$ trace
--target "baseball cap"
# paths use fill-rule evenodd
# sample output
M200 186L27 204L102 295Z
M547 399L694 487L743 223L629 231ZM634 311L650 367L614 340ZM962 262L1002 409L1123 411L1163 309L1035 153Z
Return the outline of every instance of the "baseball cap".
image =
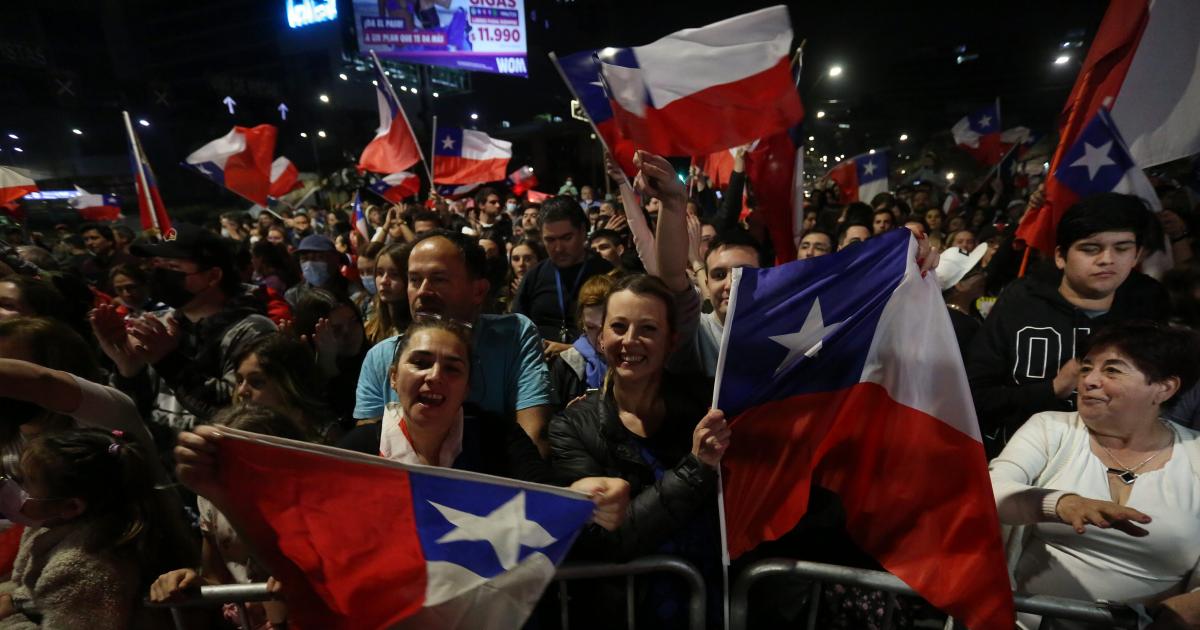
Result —
M232 264L232 253L230 248L222 238L212 232L190 224L178 224L173 227L173 232L161 241L135 243L129 249L134 256L191 260L206 268L217 267L225 268Z
M940 254L940 260L936 270L936 274L941 291L948 290L963 279L980 261L987 251L988 247L987 243L980 243L968 254L957 248L949 248Z
M326 236L317 234L313 234L303 238L296 249L296 252L337 252L334 242Z

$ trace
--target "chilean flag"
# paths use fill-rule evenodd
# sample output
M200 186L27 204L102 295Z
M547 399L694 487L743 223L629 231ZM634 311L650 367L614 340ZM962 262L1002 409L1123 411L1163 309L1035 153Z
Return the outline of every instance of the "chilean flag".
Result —
M375 60L376 74L375 78L379 116L379 124L375 138L363 149L358 166L358 170L386 174L404 171L422 159L420 148L402 106L376 57Z
M564 489L442 468L412 466L334 448L262 435L221 427L219 476L228 498L216 506L239 525L239 531L261 552L274 577L283 581L287 606L297 628L326 630L395 627L400 621L413 628L517 628L524 622L583 526L592 518L593 504L585 495Z
M1128 151L1135 166L1146 168L1200 152L1200 93L1200 4L1190 0L1131 0L1110 3L1060 117L1059 143L1049 168L1056 175L1065 163L1066 153L1076 146L1079 137L1101 108L1110 109L1112 123L1128 143ZM1030 246L1046 254L1054 252L1057 223L1073 202L1071 189L1054 175L1046 179L1045 204L1023 216L1016 235Z
M512 155L511 142L492 138L483 132L458 128L437 128L433 174L434 182L440 184L458 184L481 183L505 180L508 163Z
M459 186L449 185L437 186L436 191L438 196L448 199L460 199L468 196L481 187L482 183L474 183L476 184L457 185Z
M33 180L17 171L9 168L0 167L0 204L6 204L33 192L40 190Z
M354 227L365 239L369 240L372 235L372 230L362 205L361 198L361 192L357 191L353 200L354 218Z
M681 30L647 45L628 48L605 48L596 53L600 72L620 134L636 143L637 147L657 154L684 156L705 155L789 129L801 121L803 111L791 69L791 20L786 6L774 6L699 28Z
M513 194L519 196L525 192L532 189L538 185L538 180L534 171L533 167L527 165L519 168L508 175L508 180Z
M1098 193L1115 192L1135 195L1145 200L1153 209L1161 209L1161 203L1152 185L1142 170L1137 167L1110 114L1103 108L1098 110L1092 120L1079 135L1075 144L1065 153L1053 176L1061 186L1059 198L1068 208L1081 199Z
M120 218L120 201L117 195L109 194L93 194L88 192L80 187L76 186L79 195L70 201L70 205L76 209L85 221L114 221Z
M298 170L288 158L280 156L271 163L269 197L279 198L298 188L302 187Z
M370 190L381 197L392 203L399 203L404 199L415 195L419 192L421 184L419 177L411 172L401 172L388 175L370 185Z
M632 161L637 148L631 140L623 135L617 124L612 107L604 88L597 55L601 50L588 50L556 59L561 72L597 131L606 149L613 157L627 176L634 177L638 171Z
M139 138L129 123L127 112L125 112L126 126L129 137L131 159L138 201L141 225L144 230L157 229L160 236L169 238L174 232L158 188L154 174Z
M235 125L228 134L206 144L186 157L183 165L201 174L223 187L256 204L266 207L271 187L273 166L272 161L276 138L276 127L266 124L250 128Z
M951 131L956 144L979 161L989 166L997 164L1003 157L1006 150L1002 142L999 102L997 101L992 104L962 118L952 127Z
M803 215L803 150L799 126L788 131L777 133L754 143L746 158L747 178L754 183L754 193L775 250L777 265L795 260L798 245L802 237ZM886 175L883 182L886 188Z
M793 529L807 510L811 482L837 493L844 508L847 530L855 544L931 602L976 630L1012 629L1014 610L991 485L968 385L948 314L933 274L923 278L916 264L917 241L907 230L894 230L838 253L766 269L737 269L718 364L716 405L730 417L733 438L722 463L728 549L734 558Z
M828 177L838 185L843 204L857 201L868 202L876 195L888 191L888 159L885 151L878 151L873 154L862 154L843 161L829 171Z

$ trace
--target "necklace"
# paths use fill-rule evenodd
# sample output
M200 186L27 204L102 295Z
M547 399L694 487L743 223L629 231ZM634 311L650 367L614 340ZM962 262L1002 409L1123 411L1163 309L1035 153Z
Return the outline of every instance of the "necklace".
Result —
M1132 468L1126 466L1120 462L1110 450L1097 440L1095 441L1118 467L1107 467L1106 473L1116 475L1120 481L1127 485L1132 485L1139 476L1135 473L1161 454L1174 443L1174 434L1172 433L1169 441L1166 445Z

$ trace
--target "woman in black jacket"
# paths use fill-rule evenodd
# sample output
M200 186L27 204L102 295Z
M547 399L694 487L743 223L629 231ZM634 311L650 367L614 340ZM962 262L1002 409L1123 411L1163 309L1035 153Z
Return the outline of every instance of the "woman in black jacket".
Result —
M655 277L636 275L622 279L607 300L600 346L610 370L604 387L571 406L550 421L549 430L553 467L569 479L594 476L623 478L630 483L632 498L625 523L609 532L589 527L575 544L573 558L619 562L654 553L674 554L699 565L711 587L720 587L720 541L717 520L717 467L731 437L722 412L706 408L711 389L702 374L689 377L669 373L663 368L675 339L675 297L665 284ZM656 628L680 624L684 606L672 604L681 600L670 584L651 579L639 595L639 616ZM590 594L600 600L584 607L599 615L605 610L622 610L602 588Z

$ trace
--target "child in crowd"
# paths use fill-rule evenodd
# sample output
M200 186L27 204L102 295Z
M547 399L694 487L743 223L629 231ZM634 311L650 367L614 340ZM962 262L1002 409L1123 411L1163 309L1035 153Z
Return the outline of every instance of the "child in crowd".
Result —
M46 434L32 441L21 458L22 481L5 478L0 486L0 510L7 519L26 525L10 581L0 584L0 629L58 628L121 629L144 626L151 611L139 610L139 601L156 559L163 557L163 518L153 498L152 476L144 453L118 431L81 429Z

